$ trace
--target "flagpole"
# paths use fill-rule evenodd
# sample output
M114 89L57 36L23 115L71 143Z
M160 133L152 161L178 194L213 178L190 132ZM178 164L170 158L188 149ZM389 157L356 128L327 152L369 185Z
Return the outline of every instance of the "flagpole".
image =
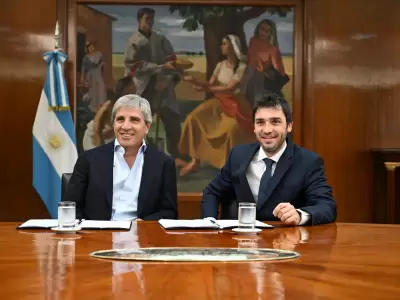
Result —
M46 78L38 105L32 131L33 137L33 185L46 207L52 218L57 218L58 210L58 204L62 198L62 176L66 173L72 173L77 159L77 152L75 130L73 121L70 110L68 92L64 72L64 64L67 59L67 55L62 50L60 28L57 20L54 35L54 50L44 53L43 57L46 63Z
M58 50L60 47L61 36L60 33L58 19L56 23L54 38L55 40L55 50Z

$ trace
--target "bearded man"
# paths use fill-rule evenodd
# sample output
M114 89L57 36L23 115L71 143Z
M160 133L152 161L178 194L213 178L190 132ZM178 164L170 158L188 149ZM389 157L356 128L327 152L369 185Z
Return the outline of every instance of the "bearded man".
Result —
M324 163L322 158L315 153L292 143L287 135L292 131L293 123L291 109L286 100L276 94L266 94L257 101L253 109L254 130L258 143L240 145L231 149L226 164L204 190L201 206L202 217L212 217L217 218L219 214L222 219L237 219L239 202L251 202L256 203L256 219L263 221L280 221L288 225L313 225L330 223L335 221L337 216L336 203L332 195L332 189L327 183L324 173Z

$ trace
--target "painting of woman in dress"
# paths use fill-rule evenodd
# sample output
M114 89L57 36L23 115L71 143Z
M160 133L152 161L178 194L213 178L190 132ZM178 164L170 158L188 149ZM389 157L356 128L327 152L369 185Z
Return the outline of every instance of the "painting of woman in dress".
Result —
M251 107L243 95L241 87L241 82L247 67L247 58L242 52L242 48L239 37L235 35L227 35L222 40L221 47L221 51L225 59L218 63L209 81L207 82L201 82L190 76L186 76L183 80L190 82L196 90L205 91L213 93L214 97L202 103L187 116L183 126L179 149L181 154L190 156L191 160L186 166L181 169L180 174L182 176L199 169L201 160L216 168L222 168L227 159L227 156L231 148L239 144L250 142L254 140L252 117Z
M87 41L86 46L86 54L84 57L82 62L81 77L80 79L83 86L88 87L88 94L85 101L90 101L89 108L92 112L97 112L101 105L105 103L107 96L106 91L106 87L104 82L102 73L104 64L102 55L100 51L96 50L94 42Z
M258 95L268 92L278 94L283 96L282 91L283 86L290 80L286 73L278 43L276 26L274 22L268 19L264 19L256 25L253 37L250 39L248 53L248 68L246 74L247 80L246 95L250 103L254 104Z

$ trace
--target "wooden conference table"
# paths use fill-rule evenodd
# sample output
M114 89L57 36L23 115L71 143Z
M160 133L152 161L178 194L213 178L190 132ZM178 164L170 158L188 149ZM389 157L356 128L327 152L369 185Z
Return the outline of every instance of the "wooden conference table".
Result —
M400 226L364 224L334 224L311 227L286 227L267 230L252 238L237 235L228 230L221 233L214 231L199 232L165 231L155 222L134 222L130 232L94 231L84 231L77 235L55 234L51 231L16 230L17 223L0 223L0 261L1 299L203 299L400 299ZM243 247L276 248L298 251L302 256L293 260L262 262L209 262L149 263L102 260L90 257L89 253L99 250L144 247Z

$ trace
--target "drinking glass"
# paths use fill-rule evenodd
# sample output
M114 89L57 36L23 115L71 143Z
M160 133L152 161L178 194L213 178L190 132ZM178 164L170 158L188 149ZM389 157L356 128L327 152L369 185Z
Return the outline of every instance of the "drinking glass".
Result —
M63 201L65 202L59 202L58 205L58 223L59 227L61 227L66 228L75 227L76 219L76 206L75 202L69 202Z
M239 203L238 218L239 228L252 230L255 228L256 216L256 204L254 203Z

